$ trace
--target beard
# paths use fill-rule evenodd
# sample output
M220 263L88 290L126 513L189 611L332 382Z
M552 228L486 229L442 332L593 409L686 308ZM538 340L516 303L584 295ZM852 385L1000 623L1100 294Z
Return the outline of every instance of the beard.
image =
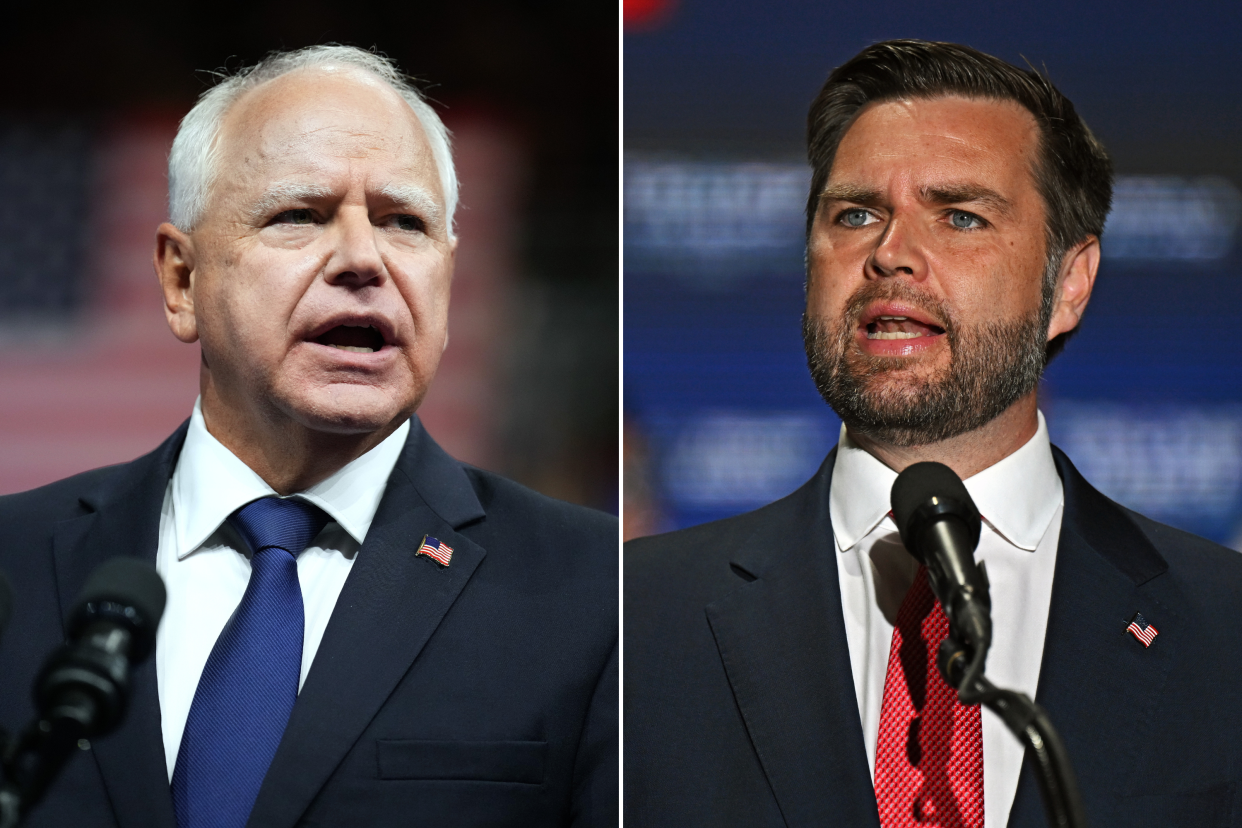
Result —
M980 428L1036 388L1046 363L1047 332L1053 304L1047 290L1039 308L1018 320L967 326L956 321L943 301L904 281L882 281L867 283L854 294L836 323L806 313L803 318L803 337L811 375L822 397L851 429L879 442L906 447L940 442ZM866 307L877 300L903 300L934 313L944 328L951 357L947 366L927 375L919 360L868 355L860 349L855 339L858 323Z

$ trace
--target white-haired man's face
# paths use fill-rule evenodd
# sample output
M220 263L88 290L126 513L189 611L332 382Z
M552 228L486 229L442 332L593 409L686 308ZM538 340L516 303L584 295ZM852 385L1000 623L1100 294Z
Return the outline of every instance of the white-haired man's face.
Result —
M160 231L180 241L183 278L170 278L169 253L156 252L171 328L182 341L201 340L204 359L203 400L209 427L216 433L236 417L257 417L274 424L286 419L318 433L357 434L390 430L415 411L434 375L447 340L447 316L455 243L450 237L439 174L423 129L408 105L385 83L356 70L319 67L292 72L245 95L227 114L222 125L215 179L202 220L188 236L165 224Z

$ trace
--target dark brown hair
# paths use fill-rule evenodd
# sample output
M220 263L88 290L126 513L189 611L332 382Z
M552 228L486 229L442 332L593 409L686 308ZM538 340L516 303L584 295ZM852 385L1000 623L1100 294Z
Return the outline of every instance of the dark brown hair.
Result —
M1109 156L1074 109L1073 104L1038 71L1019 69L997 58L958 44L912 40L891 40L872 45L832 72L811 106L808 116L808 158L813 171L806 213L808 236L841 139L867 103L907 98L930 98L948 95L1012 101L1027 109L1037 122L1041 138L1033 176L1046 208L1045 303L1050 314L1053 289L1064 253L1090 235L1101 236L1111 202L1113 174ZM1050 345L1049 358L1064 345L1064 335Z

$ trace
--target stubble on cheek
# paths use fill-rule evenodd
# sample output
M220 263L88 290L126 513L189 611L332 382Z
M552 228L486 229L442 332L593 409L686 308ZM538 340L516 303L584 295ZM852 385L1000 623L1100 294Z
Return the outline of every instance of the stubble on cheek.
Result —
M851 322L848 312L833 323L808 313L803 317L803 336L810 372L820 394L846 425L881 442L904 446L930 442L935 429L926 419L927 407L921 404L937 387L944 384L947 369L938 370L897 357L882 357L863 353L855 339L856 315Z
M897 446L927 445L980 428L1037 386L1044 365L1047 322L1040 311L1015 320L986 323L967 328L957 322L944 304L904 283L870 283L857 291L835 322L807 313L803 320L803 334L810 372L821 395L848 426L877 440ZM945 329L948 358L879 357L863 353L856 340L858 322L865 307L876 299L903 299L933 313Z
M818 344L813 353L815 361L832 363L833 370L844 371L865 391L898 402L902 398L943 380L950 374L952 356L958 349L958 327L952 312L944 302L929 292L901 281L867 282L852 294L838 317L832 321L808 315L804 317L804 337L810 334ZM947 347L939 352L915 357L880 356L864 352L857 341L860 322L868 306L883 301L898 301L920 308L934 318L944 330L943 338ZM808 344L808 360L813 358Z

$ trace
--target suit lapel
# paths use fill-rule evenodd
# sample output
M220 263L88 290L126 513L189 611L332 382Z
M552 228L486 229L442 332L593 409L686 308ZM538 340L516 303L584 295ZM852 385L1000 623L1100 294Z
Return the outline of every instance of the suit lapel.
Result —
M160 515L166 488L187 430L185 424L158 449L117 471L100 490L81 499L89 514L59 523L54 530L54 563L63 623L85 581L97 566L113 556L132 556L154 564L157 550ZM120 828L174 828L175 820L166 769L154 655L131 672L130 702L124 720L114 733L93 741L91 751L103 777Z
M456 531L485 516L464 469L435 444L414 418L409 439L387 487L373 523L341 593L281 743L258 796L248 824L268 828L294 825L403 677L484 558L485 550ZM424 534L431 534L454 549L450 566L444 568L415 552Z
M788 825L835 824L878 825L863 743L842 614L827 503L835 451L809 485L781 504L786 510L768 521L775 531L743 539L732 563L750 581L706 608L725 669L750 737ZM1142 749L1155 725L1158 699L1179 663L1181 636L1202 622L1174 582L1165 576L1169 565L1122 509L1089 485L1056 447L1053 454L1065 487L1065 506L1037 698L1065 741L1089 814L1109 814L1111 796L1142 793ZM1008 824L1016 828L1038 828L1047 822L1030 766L1024 768ZM1161 631L1150 648L1145 648L1124 629L1137 611ZM806 527L824 527L808 541Z
M1089 486L1062 452L1054 448L1054 456L1065 487L1065 506L1055 568L1052 597L1037 696L1066 744L1088 811L1097 822L1108 810L1108 796L1140 793L1143 779L1142 750L1154 725L1158 700L1181 656L1180 643L1185 632L1195 627L1194 611L1167 572L1168 564L1120 507ZM1009 825L1038 827L1046 823L1035 780L1029 767L1023 770ZM1137 611L1160 630L1157 639L1146 649L1124 629Z
M733 571L741 573L738 589L705 608L725 670L751 740L788 826L831 825L878 826L878 818L862 735L841 606L828 495L836 454L834 449L813 480L789 498L768 508L775 512L764 522L773 530L743 539L733 557Z

